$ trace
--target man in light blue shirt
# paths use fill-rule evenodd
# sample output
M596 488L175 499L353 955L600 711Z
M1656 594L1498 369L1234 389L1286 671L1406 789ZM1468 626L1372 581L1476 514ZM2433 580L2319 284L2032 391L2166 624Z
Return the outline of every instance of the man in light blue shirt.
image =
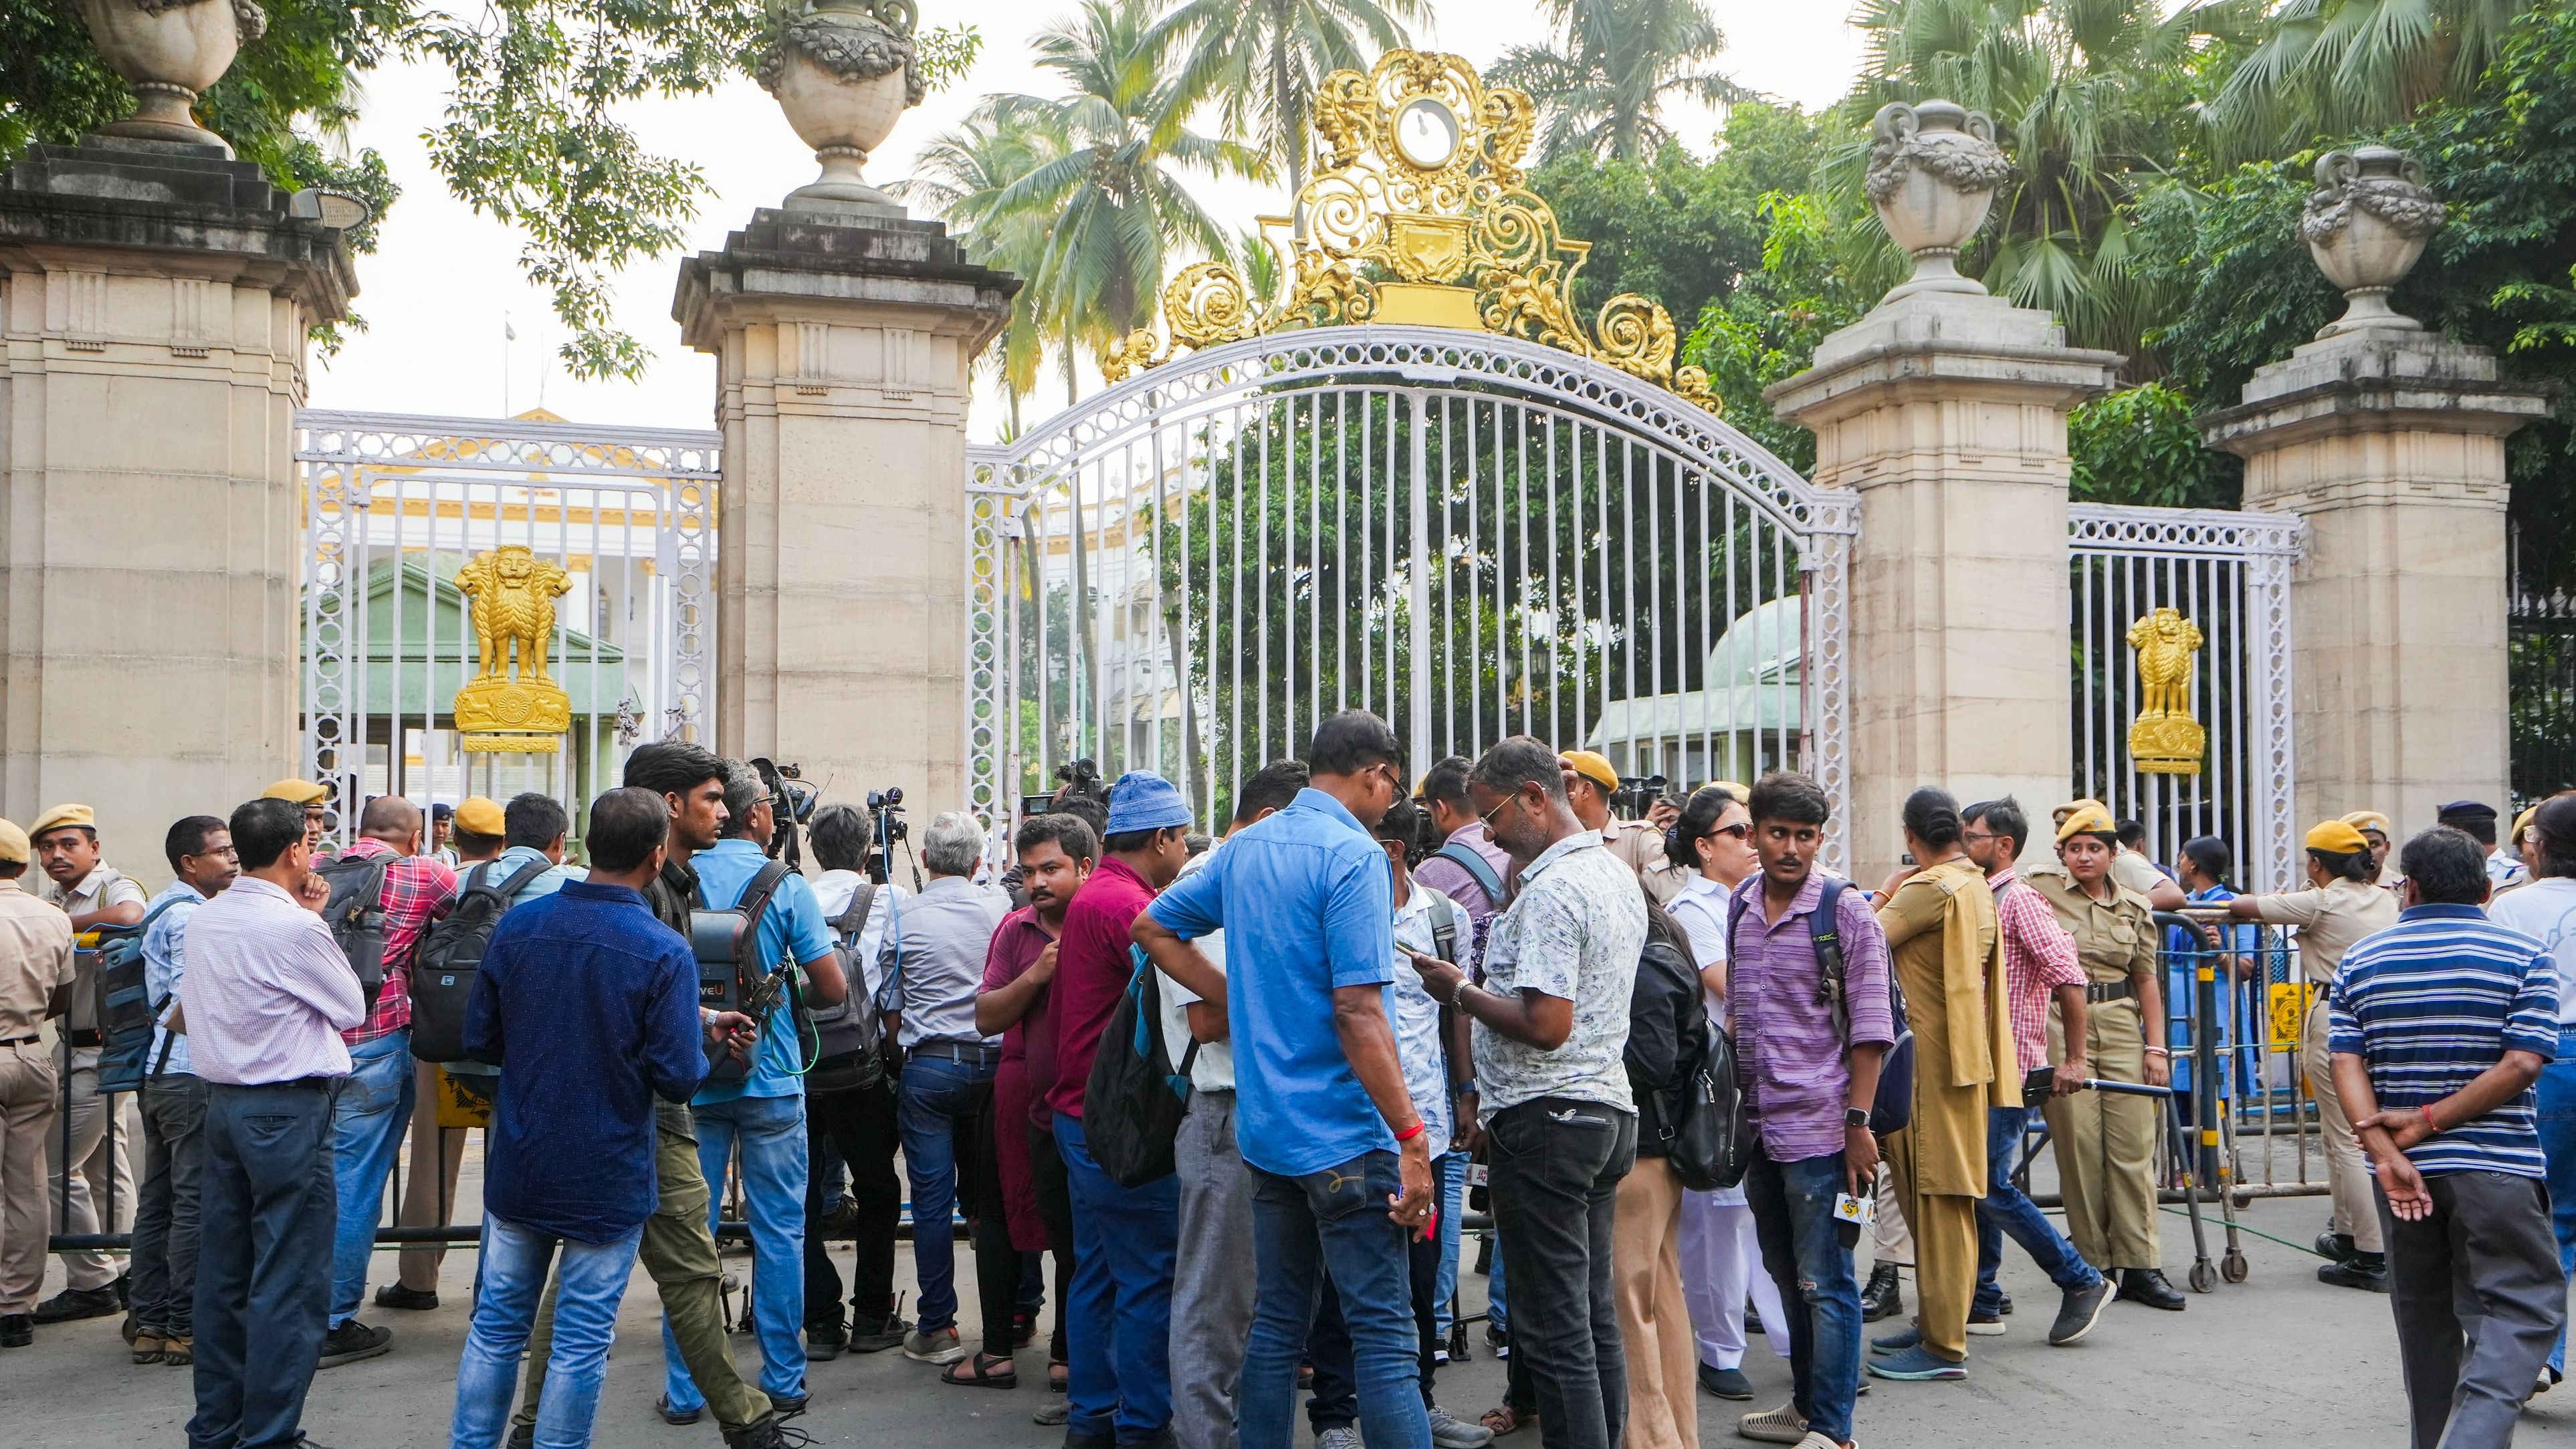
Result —
M763 1363L761 1385L782 1418L801 1411L806 1405L803 1268L804 1214L808 1167L802 1073L805 1066L792 1003L784 996L762 1021L761 1038L744 1075L704 1085L691 1101L712 1222L719 1210L733 1148L740 1143L746 1203L755 1256L752 1301ZM798 964L808 1005L829 1006L842 1000L847 988L827 919L804 877L789 871L779 879L761 916L751 971L763 976L784 961ZM705 909L733 909L769 861L765 851L775 828L770 794L757 776L738 762L728 762L724 835L714 847L691 856ZM683 1361L665 1318L666 1389L660 1411L671 1424L694 1423L705 1405Z
M185 1032L169 1030L183 969L186 923L197 907L232 884L241 870L226 822L213 816L191 816L172 825L164 844L175 881L146 906L143 942L146 996L156 1018L141 1103L144 1125L144 1157L130 1261L130 1304L137 1330L132 1349L135 1363L193 1363L193 1319L206 1084L192 1073Z
M1389 1019L1393 912L1387 858L1368 830L1403 793L1400 746L1384 722L1363 711L1345 711L1320 725L1308 753L1313 782L1284 810L1235 834L1213 863L1165 891L1134 923L1133 936L1160 969L1206 999L1225 999L1237 1081L1238 1142L1256 1175L1254 1223L1256 1306L1236 1401L1241 1449L1287 1449L1291 1436L1297 1366L1306 1345L1321 1275L1328 1272L1343 1302L1357 1373L1363 1435L1377 1449L1428 1449L1429 1429L1420 1387L1405 1239L1426 1224L1434 1204L1428 1137L1405 1084ZM1227 971L1216 972L1188 939L1224 929Z
M562 803L546 793L530 791L516 796L504 807L506 849L490 864L489 878L496 882L507 881L528 865L542 862L545 868L525 882L512 896L513 906L554 894L565 884L587 878L585 870L562 864L567 852L569 815Z

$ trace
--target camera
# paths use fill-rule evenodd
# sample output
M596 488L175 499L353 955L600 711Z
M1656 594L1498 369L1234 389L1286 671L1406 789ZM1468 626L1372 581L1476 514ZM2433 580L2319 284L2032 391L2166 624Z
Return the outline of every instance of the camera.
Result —
M1653 803L1665 793L1668 779L1662 774L1639 777L1621 775L1619 788L1609 795L1609 805L1614 814L1621 818L1633 819L1645 816Z
M820 798L817 788L803 781L800 767L797 763L774 764L764 756L748 762L770 787L774 811L800 824L808 824Z
M869 791L865 797L868 809L877 817L879 841L886 842L908 838L908 823L903 818L903 790L898 786L890 786L881 791Z
M1107 798L1106 789L1095 760L1082 758L1057 767L1055 774L1060 786L1053 792L1024 794L1021 800L1023 817L1033 817L1054 812L1065 797L1098 799L1105 807Z

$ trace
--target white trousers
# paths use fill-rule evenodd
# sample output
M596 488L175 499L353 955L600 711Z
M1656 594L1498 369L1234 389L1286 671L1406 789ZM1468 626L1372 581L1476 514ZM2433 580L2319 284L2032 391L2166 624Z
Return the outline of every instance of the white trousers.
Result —
M1749 1297L1776 1354L1785 1360L1790 1354L1788 1327L1778 1287L1762 1263L1753 1217L1739 1192L1684 1192L1678 1245L1684 1294L1693 1325L1700 1362L1719 1369L1739 1368L1747 1347L1742 1313Z

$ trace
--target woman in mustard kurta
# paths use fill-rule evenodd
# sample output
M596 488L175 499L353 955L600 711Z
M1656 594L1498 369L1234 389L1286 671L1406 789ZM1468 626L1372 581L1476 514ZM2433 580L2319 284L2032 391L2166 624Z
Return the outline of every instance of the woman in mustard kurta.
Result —
M1873 1375L1895 1379L1963 1378L1967 1319L1976 1279L1975 1203L1986 1194L1988 1110L2020 1103L2000 938L1993 900L1982 870L1965 856L1958 803L1946 792L1926 787L1909 796L1903 811L1907 849L1919 864L1890 887L1877 913L1904 993L1915 1045L1913 1113L1909 1128L1888 1138L1886 1154L1915 1239L1919 1311L1916 1329L1877 1340L1867 1367Z

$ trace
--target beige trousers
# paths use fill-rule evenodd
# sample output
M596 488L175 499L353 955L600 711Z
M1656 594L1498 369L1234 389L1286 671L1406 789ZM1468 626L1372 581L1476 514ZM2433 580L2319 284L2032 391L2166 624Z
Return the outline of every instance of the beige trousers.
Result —
M1907 1204L1883 1155L1873 1186L1876 1214L1871 1231L1873 1269L1882 1263L1911 1268L1916 1265L1916 1250L1907 1215Z
M415 1107L412 1119L405 1180L396 1222L404 1226L441 1226L456 1219L456 1187L469 1129L440 1129L436 1119L436 1066L417 1063ZM406 1247L399 1253L398 1276L402 1286L418 1291L436 1291L446 1248L439 1246Z
M1626 1449L1699 1449L1695 1336L1682 1285L1678 1250L1682 1187L1662 1159L1641 1157L1617 1189L1613 1240L1613 1290L1626 1359L1629 1403L1625 1436Z
M2383 1236L2373 1192L2373 1180L2350 1118L2344 1108L2332 1077L2327 1002L2322 990L2303 1020L2300 1063L2316 1102L2323 1139L2325 1164L2333 1199L2333 1231L2351 1236L2358 1251L2382 1252Z
M1974 1197L1922 1194L1914 1169L1912 1132L1906 1130L1884 1138L1886 1182L1903 1209L1910 1226L1918 1300L1916 1324L1929 1351L1955 1363L1968 1356L1966 1324L1976 1285L1978 1262Z
M47 1167L60 1093L54 1056L46 1047L32 1043L0 1048L0 1317L32 1313L43 1278L50 1213Z
M2153 1160L2163 1104L2156 1098L2085 1090L2069 1096L2051 1096L2044 1106L2067 1217L2067 1234L2080 1256L2103 1272L2162 1267ZM2094 1003L2088 1013L2088 1059L2096 1077L2143 1084L2144 1044L2137 1001L2126 999ZM2049 1029L2051 1061L2063 1061L2063 1029L2052 1004Z

